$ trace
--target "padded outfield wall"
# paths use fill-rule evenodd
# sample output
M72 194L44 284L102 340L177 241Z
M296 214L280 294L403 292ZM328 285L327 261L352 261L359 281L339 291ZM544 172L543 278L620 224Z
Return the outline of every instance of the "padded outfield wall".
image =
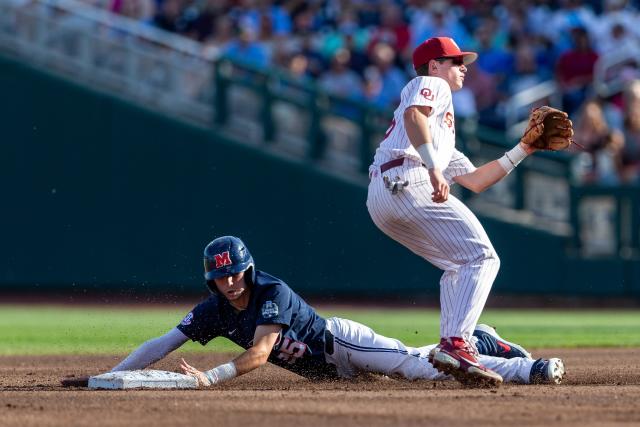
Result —
M305 295L356 296L364 292L367 298L398 294L402 300L410 299L409 294L436 294L440 272L379 232L372 223L365 208L366 189L315 171L306 165L285 161L222 138L213 130L193 127L7 60L0 60L1 117L3 122L1 163L3 204L1 225L0 288L7 290L134 290L166 292L195 292L202 289L202 248L215 236L230 234L241 235L252 251L259 267L280 276ZM576 280L566 272L575 267L564 256L564 239L481 217L503 262L494 293L621 294L622 284L602 289L597 277ZM525 253L543 253L544 265L531 266Z

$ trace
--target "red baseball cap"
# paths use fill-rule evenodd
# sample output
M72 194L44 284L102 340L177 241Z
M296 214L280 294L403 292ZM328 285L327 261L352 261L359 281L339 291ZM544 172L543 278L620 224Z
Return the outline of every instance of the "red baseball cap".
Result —
M419 45L413 52L413 65L416 70L421 66L428 63L430 60L443 57L448 58L459 57L463 57L464 64L467 65L475 61L478 56L476 52L465 52L460 50L460 49L453 39L446 37L434 37L428 39Z

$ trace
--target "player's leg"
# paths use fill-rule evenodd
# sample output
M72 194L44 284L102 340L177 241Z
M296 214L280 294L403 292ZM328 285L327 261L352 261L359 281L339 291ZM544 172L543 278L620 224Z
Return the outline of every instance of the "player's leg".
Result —
M367 326L351 320L332 317L327 320L327 327L334 337L333 353L327 361L336 365L339 374L344 377L351 377L360 372L370 372L388 375L398 375L411 380L418 379L428 379L435 380L446 379L445 375L438 372L427 360L428 353L436 344L418 349L406 346L401 341L380 335Z
M384 187L379 176L370 183L367 204L372 219L380 230L418 255L446 272L441 281L441 302L442 308L441 337L459 337L469 340L483 308L500 265L499 259L485 231L473 213L461 202L452 195L446 203L435 203L431 201L432 188L425 168L404 166L393 169L393 173L410 182L409 186L394 196Z
M472 341L474 341L477 349L480 354L498 357L507 358L522 357L531 359L532 357L530 352L520 345L516 343L508 341L499 335L494 327L484 324L478 324L474 330Z
M523 358L519 357L508 359L490 356L480 355L478 360L485 366L500 374L506 382L525 384L560 384L565 374L565 369L563 361L558 358L533 360L529 358Z
M336 365L339 374L344 377L352 377L361 372L369 372L401 376L407 379L445 380L454 378L437 371L427 360L427 355L436 345L434 344L418 348L408 347L398 340L380 335L367 326L351 320L332 317L327 320L327 327L334 337L333 355L328 356L328 361ZM535 360L524 357L516 357L509 359L484 355L479 355L478 360L485 366L501 375L505 382L527 384L531 383L546 384L560 384L565 372L564 365L560 359L541 359Z
M445 271L441 283L441 336L447 339L442 345L450 347L448 353L441 354L438 359L432 359L438 368L454 375L469 376L494 384L502 381L499 377L478 363L470 343L473 330L482 311L499 267L499 259L484 230L477 219L466 206L453 196L445 203L435 203L431 201L432 188L424 168L403 169L403 177L411 183L403 192L393 195L371 184L368 205L373 220L382 231L417 254Z
M448 205L440 219L451 228L456 230L454 235L441 237L442 245L448 247L450 259L456 265L444 274L441 280L441 304L443 305L441 323L441 337L461 337L466 340L470 339L481 314L500 266L500 261L486 233L475 216L464 204L452 196L446 203Z

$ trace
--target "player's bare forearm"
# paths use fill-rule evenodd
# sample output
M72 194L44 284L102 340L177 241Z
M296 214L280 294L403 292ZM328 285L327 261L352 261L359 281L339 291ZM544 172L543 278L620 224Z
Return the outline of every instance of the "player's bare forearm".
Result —
M183 345L188 339L179 329L173 328L167 334L147 341L140 346L127 357L111 370L111 372L130 370L143 369L152 364L162 359L168 354Z
M265 364L279 336L282 326L280 325L262 325L257 327L254 336L254 345L232 361L214 368L208 371L202 371L190 365L183 358L180 366L185 374L193 376L198 380L198 384L204 386L211 386L231 379L235 377L249 372Z
M507 175L507 173L497 160L494 160L477 168L474 172L458 176L453 178L454 181L459 184L475 193L480 193L493 185L499 181Z
M238 375L241 375L251 371L265 364L278 338L282 327L279 325L261 325L256 330L254 337L254 345L232 361L234 362Z
M452 179L457 183L470 190L476 193L481 193L505 177L508 173L498 160L494 160L479 167L473 172L455 177ZM534 147L521 142L517 145L522 148L527 156L537 151Z

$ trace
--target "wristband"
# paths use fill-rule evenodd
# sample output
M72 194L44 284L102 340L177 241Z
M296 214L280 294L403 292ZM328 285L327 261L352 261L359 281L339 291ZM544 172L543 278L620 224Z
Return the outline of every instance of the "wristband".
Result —
M427 169L431 169L435 167L435 163L436 153L433 143L425 143L415 148L416 149L423 161Z
M236 377L237 375L237 371L235 366L233 362L229 362L219 366L208 371L203 372L209 380L212 385L224 382Z
M527 153L521 146L519 142L515 147L505 153L502 157L497 160L498 162L506 172L508 174L523 160L529 155Z

